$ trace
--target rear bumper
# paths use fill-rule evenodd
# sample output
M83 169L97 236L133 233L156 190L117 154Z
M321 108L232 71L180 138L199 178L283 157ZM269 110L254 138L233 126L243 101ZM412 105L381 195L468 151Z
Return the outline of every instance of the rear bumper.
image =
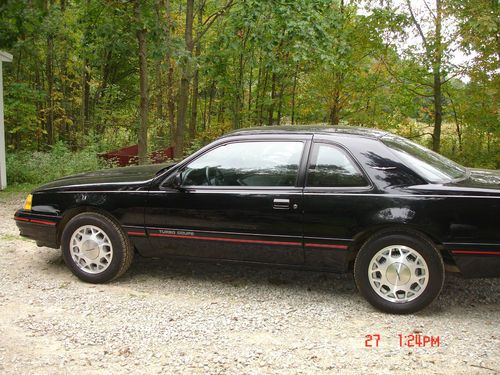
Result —
M60 217L44 215L34 214L30 212L22 210L18 210L14 215L14 219L19 230L21 236L35 240L38 246L44 246L54 248L59 248L59 245L57 233L57 226L61 218Z
M500 277L500 244L468 244L446 244L446 248L452 256L455 263L463 276L472 278L479 277Z

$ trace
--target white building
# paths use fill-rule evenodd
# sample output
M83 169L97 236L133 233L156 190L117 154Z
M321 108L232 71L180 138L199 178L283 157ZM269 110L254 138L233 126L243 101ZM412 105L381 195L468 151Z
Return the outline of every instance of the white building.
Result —
M0 51L0 190L5 189L7 185L6 170L5 145L5 134L4 121L3 98L3 77L2 66L3 62L12 62L13 56L6 52Z

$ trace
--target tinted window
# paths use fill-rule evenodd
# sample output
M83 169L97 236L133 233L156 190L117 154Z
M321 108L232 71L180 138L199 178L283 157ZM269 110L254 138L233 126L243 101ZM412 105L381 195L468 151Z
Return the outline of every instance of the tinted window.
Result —
M466 177L466 169L458 164L448 159L443 156L404 138L392 135L382 137L382 142L392 149L409 167L413 169L430 182L439 182Z
M334 146L326 144L314 144L311 160L308 171L307 186L312 187L358 187L369 186L363 175L357 167L344 151Z
M295 186L296 182L299 164L303 148L303 142L272 142L263 141L259 142L242 142L226 144L208 152L189 164L182 173L183 186L260 186L264 187Z

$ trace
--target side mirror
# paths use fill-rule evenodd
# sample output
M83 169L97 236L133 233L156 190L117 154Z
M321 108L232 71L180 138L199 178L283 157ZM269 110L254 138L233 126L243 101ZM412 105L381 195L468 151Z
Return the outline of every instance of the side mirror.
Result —
M180 189L182 184L182 172L178 171L177 171L173 177L170 184L172 188L176 189Z

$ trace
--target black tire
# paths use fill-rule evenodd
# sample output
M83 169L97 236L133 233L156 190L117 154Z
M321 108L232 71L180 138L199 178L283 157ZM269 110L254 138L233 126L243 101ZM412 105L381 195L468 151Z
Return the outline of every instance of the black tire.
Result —
M101 214L93 212L86 212L77 215L70 220L65 227L62 234L61 241L63 257L66 264L77 277L86 282L93 283L103 283L108 282L117 278L127 271L131 264L133 257L133 248L121 227L111 219ZM102 259L106 262L102 271L98 270L84 270L73 257L71 247L72 236L85 226L89 226L97 228L104 233L107 237L106 241L110 242L111 246L107 247L108 254L112 254L109 263L104 258L100 258L101 250L95 250L98 258ZM86 262L80 260L80 264L86 264Z
M445 273L443 259L432 242L418 232L382 232L373 236L364 243L357 255L354 266L354 277L358 289L368 302L381 311L397 314L407 314L416 312L428 306L441 292L444 282ZM387 260L390 265L385 272L383 266ZM412 274L411 268L405 265L412 266L419 269ZM420 282L415 282L410 278L413 274ZM404 292L404 287L413 287L410 291ZM387 284L394 289L388 291L387 285L383 284ZM398 259L398 253L402 255ZM419 265L415 267L417 260ZM401 291L393 292L401 288Z

